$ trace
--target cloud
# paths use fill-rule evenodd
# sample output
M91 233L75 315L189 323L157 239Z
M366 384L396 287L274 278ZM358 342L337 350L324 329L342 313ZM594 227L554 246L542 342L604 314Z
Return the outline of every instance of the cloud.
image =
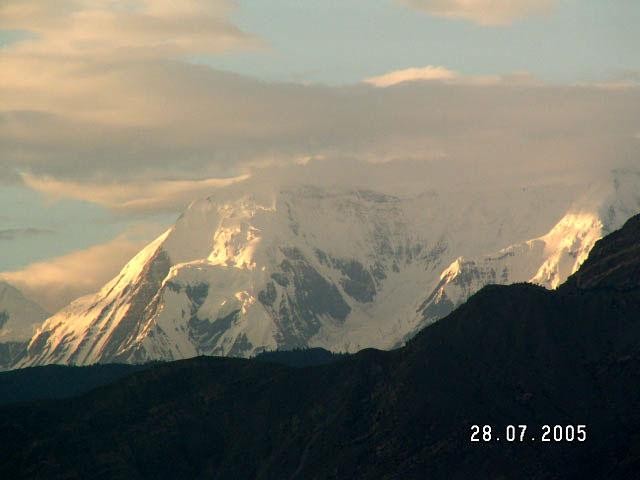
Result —
M122 213L175 210L209 190L259 172L297 164L325 162L334 166L346 160L375 163L413 161L427 163L433 171L473 171L493 182L530 179L532 175L580 174L594 167L602 169L639 159L636 135L640 126L640 88L542 85L527 74L467 76L438 65L401 70L369 79L369 83L335 87L264 82L183 61L192 53L250 47L257 41L229 24L230 2L138 2L90 1L37 2L30 0L2 7L3 24L30 31L35 36L0 49L3 73L0 77L0 146L0 182L21 182L48 195L87 200ZM204 18L212 26L182 29L182 25L195 25Z
M459 74L444 67L438 66L430 66L410 68L392 71L382 75L368 78L363 81L377 87L385 87L411 81L440 80L448 80L456 78Z
M34 263L18 271L0 273L0 278L14 285L49 311L54 312L80 296L96 291L109 280L114 277L123 266L128 261L141 249L149 238L158 233L157 226L143 226L127 232L108 242L48 260Z
M526 77L457 77L444 81L410 81L380 89L367 84L339 87L268 83L203 67L176 62L155 61L149 64L126 64L113 71L112 84L72 98L66 111L54 95L2 96L15 104L13 110L0 112L0 142L3 146L0 173L19 172L30 187L56 195L88 199L112 208L163 208L163 189L168 189L167 197L198 195L209 187L207 179L234 178L264 168L304 162L306 158L326 159L349 158L378 162L418 159L464 170L479 164L480 172L499 181L503 176L527 178L531 170L540 175L561 169L579 174L593 164L605 168L640 157L634 137L640 127L640 88L604 89L592 86L563 86L535 84ZM110 100L118 115L109 116L97 106ZM52 105L36 105L43 99Z
M49 177L40 177L26 174L22 177L26 186L54 198L70 198L92 202L106 207L115 212L130 213L161 212L165 211L172 212L183 210L193 199L205 196L214 190L246 180L250 175L245 175L229 178L217 178L187 181L179 180L165 181L114 183L101 183L64 181Z
M62 0L53 4L44 0L26 0L0 4L0 28L24 33L0 50L3 73L0 77L0 137L3 147L0 159L0 182L19 182L23 172L69 178L88 177L112 182L127 176L134 178L168 176L173 179L182 171L183 180L194 178L192 171L209 161L210 151L206 153L196 147L190 151L188 133L185 129L175 128L189 112L164 95L183 95L190 82L182 78L172 78L174 71L191 70L183 60L193 55L222 53L230 50L262 48L263 42L239 29L228 20L235 4L230 0ZM229 177L229 173L216 168L216 176ZM200 168L198 180L211 178ZM173 168L159 172L169 161ZM194 169L184 168L185 163L195 164ZM170 130L177 130L175 139ZM197 82L197 72L191 82Z
M234 49L258 48L263 45L260 40L240 30L228 20L233 5L227 0L77 0L62 0L53 4L45 0L25 0L21 2L5 2L0 7L0 29L28 32L24 37L0 50L4 73L0 79L0 91L7 100L3 105L3 111L44 112L69 116L79 120L123 125L142 124L148 111L143 108L147 99L144 90L128 89L126 85L131 79L138 88L136 73L129 68L133 63L144 69L146 64L162 61L176 61L192 55L221 53ZM162 110L162 103L155 109Z
M32 35L12 48L13 52L22 55L75 58L99 57L112 59L178 56L195 53L218 53L232 48L257 46L259 42L230 23L228 19L232 6L227 0L119 0L59 0L54 3L43 0L24 0L20 2L7 2L0 7L0 28L29 31Z
M411 8L421 11L430 15L454 19L462 19L486 26L493 26L510 24L519 19L532 15L549 13L552 9L557 0L399 0L404 4Z
M53 230L31 227L25 228L18 228L0 229L0 241L9 241L14 240L19 238L46 235L52 234Z
M429 65L425 67L414 67L391 71L379 76L371 77L362 81L365 83L380 88L384 88L410 82L423 82L427 81L445 83L449 84L485 86L506 85L524 85L533 86L537 85L541 86L543 83L527 72L516 72L506 75L462 75L445 67Z

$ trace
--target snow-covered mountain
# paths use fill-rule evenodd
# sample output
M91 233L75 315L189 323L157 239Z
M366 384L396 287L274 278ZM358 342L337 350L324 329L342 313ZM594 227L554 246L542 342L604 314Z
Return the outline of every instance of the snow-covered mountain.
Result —
M443 271L436 285L419 309L423 316L423 322L418 325L418 329L446 315L487 284L507 284L519 282L528 282L538 284L550 289L556 288L583 263L597 240L621 227L626 220L640 211L640 172L632 170L617 170L612 173L611 182L592 185L574 202L569 210L551 230L543 236L509 246L495 253L475 258L458 257L450 266ZM416 332L410 332L408 338Z
M0 281L0 371L10 366L14 359L26 345L33 335L37 327L49 316L42 308L34 302L28 299L17 289L8 283Z
M261 350L302 346L320 346L338 351L354 351L366 347L393 348L427 323L437 320L485 284L532 280L554 288L584 260L595 240L640 209L640 174L617 171L607 188L558 185L495 191L433 191L406 199L371 191L301 186L247 191L244 185L228 188L209 198L193 203L173 227L148 245L124 267L120 274L95 294L80 298L44 322L29 343L27 354L18 366L52 363L136 362L151 359L178 359L203 354L250 356Z

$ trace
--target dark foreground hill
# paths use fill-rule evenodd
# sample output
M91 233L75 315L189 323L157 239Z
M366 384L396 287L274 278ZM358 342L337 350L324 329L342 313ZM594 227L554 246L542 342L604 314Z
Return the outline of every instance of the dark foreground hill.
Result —
M286 365L292 367L305 367L330 364L347 358L349 354L331 352L325 349L316 347L317 348L305 348L290 350L286 350L264 351L257 355L254 359L259 361Z
M87 392L97 387L110 384L130 374L152 367L158 363L150 363L141 365L125 364L114 364L82 366L50 365L0 372L0 406L13 403L35 400L60 399L76 396Z
M480 479L588 479L637 478L640 464L640 216L629 221L622 230L598 242L584 267L556 292L525 284L487 287L448 317L421 332L405 348L390 352L368 350L327 365L299 368L247 360L200 358L159 365L76 398L6 407L0 410L0 441L4 447L0 466L0 478L84 478L357 479L412 478ZM491 441L470 442L472 425L492 425ZM546 425L562 427L562 441L541 442ZM523 441L508 441L508 425L528 425ZM580 425L585 425L586 441L564 439Z
M152 362L144 364L97 364L89 366L49 365L0 372L0 406L16 403L37 400L62 399L81 395L100 386L108 385L133 373L158 366L161 362ZM345 358L346 354L334 353L321 348L306 348L287 351L266 351L257 355L254 360L263 362L279 364L295 367L304 367L329 364Z
M0 406L35 400L48 400L74 397L86 393L95 388L110 384L133 373L159 366L160 361L142 364L100 364L85 366L53 365L25 368L0 372ZM307 367L315 365L325 365L345 358L347 354L333 353L322 348L306 348L294 350L279 350L263 352L254 357L256 361L280 364L292 367Z

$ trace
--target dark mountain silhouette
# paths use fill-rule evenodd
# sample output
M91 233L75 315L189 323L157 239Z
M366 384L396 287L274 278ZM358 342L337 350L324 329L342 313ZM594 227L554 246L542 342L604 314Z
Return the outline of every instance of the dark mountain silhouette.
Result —
M76 396L87 392L99 386L110 384L125 376L157 365L157 363L150 363L141 365L127 364L100 364L89 366L81 366L51 365L0 372L0 405L34 400L59 399Z
M301 349L266 351L262 352L255 357L254 360L285 365L292 367L305 367L329 364L343 359L348 358L349 354L335 353L322 348L299 348Z
M616 233L598 242L584 266L556 292L526 284L486 287L448 317L421 331L405 348L389 352L367 350L330 364L300 369L252 360L204 357L164 364L132 375L76 398L0 408L0 439L5 446L0 464L0 478L54 478L385 479L443 478L450 479L588 479L637 478L640 463L640 217L635 217ZM586 425L586 441L541 442L543 425ZM471 425L493 425L492 442L470 442ZM528 425L526 441L507 442L506 425Z
M87 366L50 365L13 370L0 373L0 406L14 403L38 400L69 398L80 395L100 386L111 384L117 380L133 373L157 366L162 362L152 362L143 364L98 364ZM345 354L334 353L322 348L305 348L303 349L266 351L257 355L254 360L264 362L285 365L293 367L305 367L332 363L349 356Z

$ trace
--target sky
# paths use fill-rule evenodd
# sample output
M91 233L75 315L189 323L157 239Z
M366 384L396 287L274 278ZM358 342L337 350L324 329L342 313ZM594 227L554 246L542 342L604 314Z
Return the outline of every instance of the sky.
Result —
M640 166L640 2L630 0L377 0L234 2L229 0L9 0L0 4L0 275L51 310L102 285L146 242L166 228L192 200L236 183L335 180L406 192L408 181L418 190L431 184L489 181L506 184L574 180L581 175L601 175L618 166Z

